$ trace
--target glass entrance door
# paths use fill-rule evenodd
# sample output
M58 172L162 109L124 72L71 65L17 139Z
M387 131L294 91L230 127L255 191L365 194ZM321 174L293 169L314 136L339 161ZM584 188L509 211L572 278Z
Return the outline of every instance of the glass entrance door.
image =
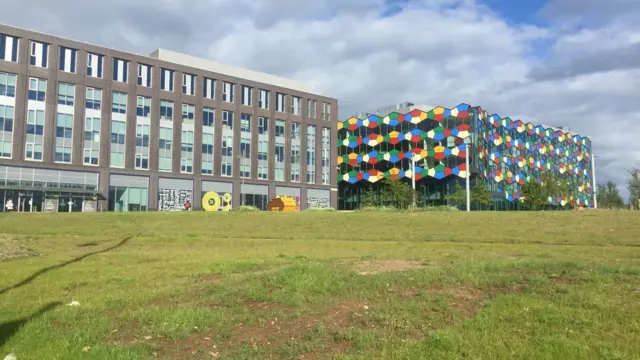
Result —
M37 211L36 209L34 196L33 192L24 192L20 191L18 195L18 205L16 210L20 212L30 212Z
M82 212L83 197L78 196L64 195L60 195L58 202L58 212Z

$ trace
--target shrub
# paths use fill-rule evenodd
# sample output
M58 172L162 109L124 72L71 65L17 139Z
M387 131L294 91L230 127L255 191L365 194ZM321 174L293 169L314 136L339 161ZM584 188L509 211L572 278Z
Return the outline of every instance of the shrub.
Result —
M244 205L237 208L232 209L232 211L241 212L260 212L261 210L254 206L248 206Z

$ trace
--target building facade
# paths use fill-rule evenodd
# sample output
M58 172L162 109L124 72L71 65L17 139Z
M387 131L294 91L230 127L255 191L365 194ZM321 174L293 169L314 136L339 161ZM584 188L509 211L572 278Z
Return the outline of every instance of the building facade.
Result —
M523 185L530 181L543 183L546 175L551 174L569 184L567 192L547 199L550 205L562 207L592 207L592 183L591 140L560 128L533 124L489 114L481 108L463 104L451 109L404 103L393 108L393 112L364 114L338 123L339 209L354 209L362 206L363 194L381 180L401 180L410 183L415 176L418 202L424 205L448 205L448 198L457 184L463 186L468 170L472 187L479 178L494 196L492 208L496 210L519 209ZM465 165L469 150L469 170ZM412 170L412 158L415 162L415 175Z
M3 201L3 211L95 211L195 210L222 211L243 205L253 205L265 210L268 201L278 196L293 197L301 208L337 206L336 177L337 100L315 94L308 84L160 49L147 57L7 26L0 25L0 197Z

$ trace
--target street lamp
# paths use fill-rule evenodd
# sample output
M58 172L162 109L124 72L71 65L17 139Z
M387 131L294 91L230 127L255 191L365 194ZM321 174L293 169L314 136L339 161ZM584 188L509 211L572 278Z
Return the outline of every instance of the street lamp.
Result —
M596 156L592 153L592 172L593 192L593 201L594 209L597 209L597 184L596 179L595 160Z
M467 212L470 212L470 164L469 158L470 156L469 151L470 153L470 148L469 144L466 144L465 160L466 168L466 174L465 178L466 186L466 202Z

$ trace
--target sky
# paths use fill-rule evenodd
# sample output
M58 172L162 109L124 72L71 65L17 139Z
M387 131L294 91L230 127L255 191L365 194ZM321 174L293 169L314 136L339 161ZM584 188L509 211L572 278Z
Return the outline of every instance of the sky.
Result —
M344 119L354 113L406 101L451 107L465 102L502 116L540 124L568 126L571 130L592 139L598 182L616 181L626 200L627 169L640 166L640 113L636 104L640 96L640 0L109 0L32 0L28 2L1 0L0 22L146 55L160 47L312 83L317 93L339 99L339 117Z

